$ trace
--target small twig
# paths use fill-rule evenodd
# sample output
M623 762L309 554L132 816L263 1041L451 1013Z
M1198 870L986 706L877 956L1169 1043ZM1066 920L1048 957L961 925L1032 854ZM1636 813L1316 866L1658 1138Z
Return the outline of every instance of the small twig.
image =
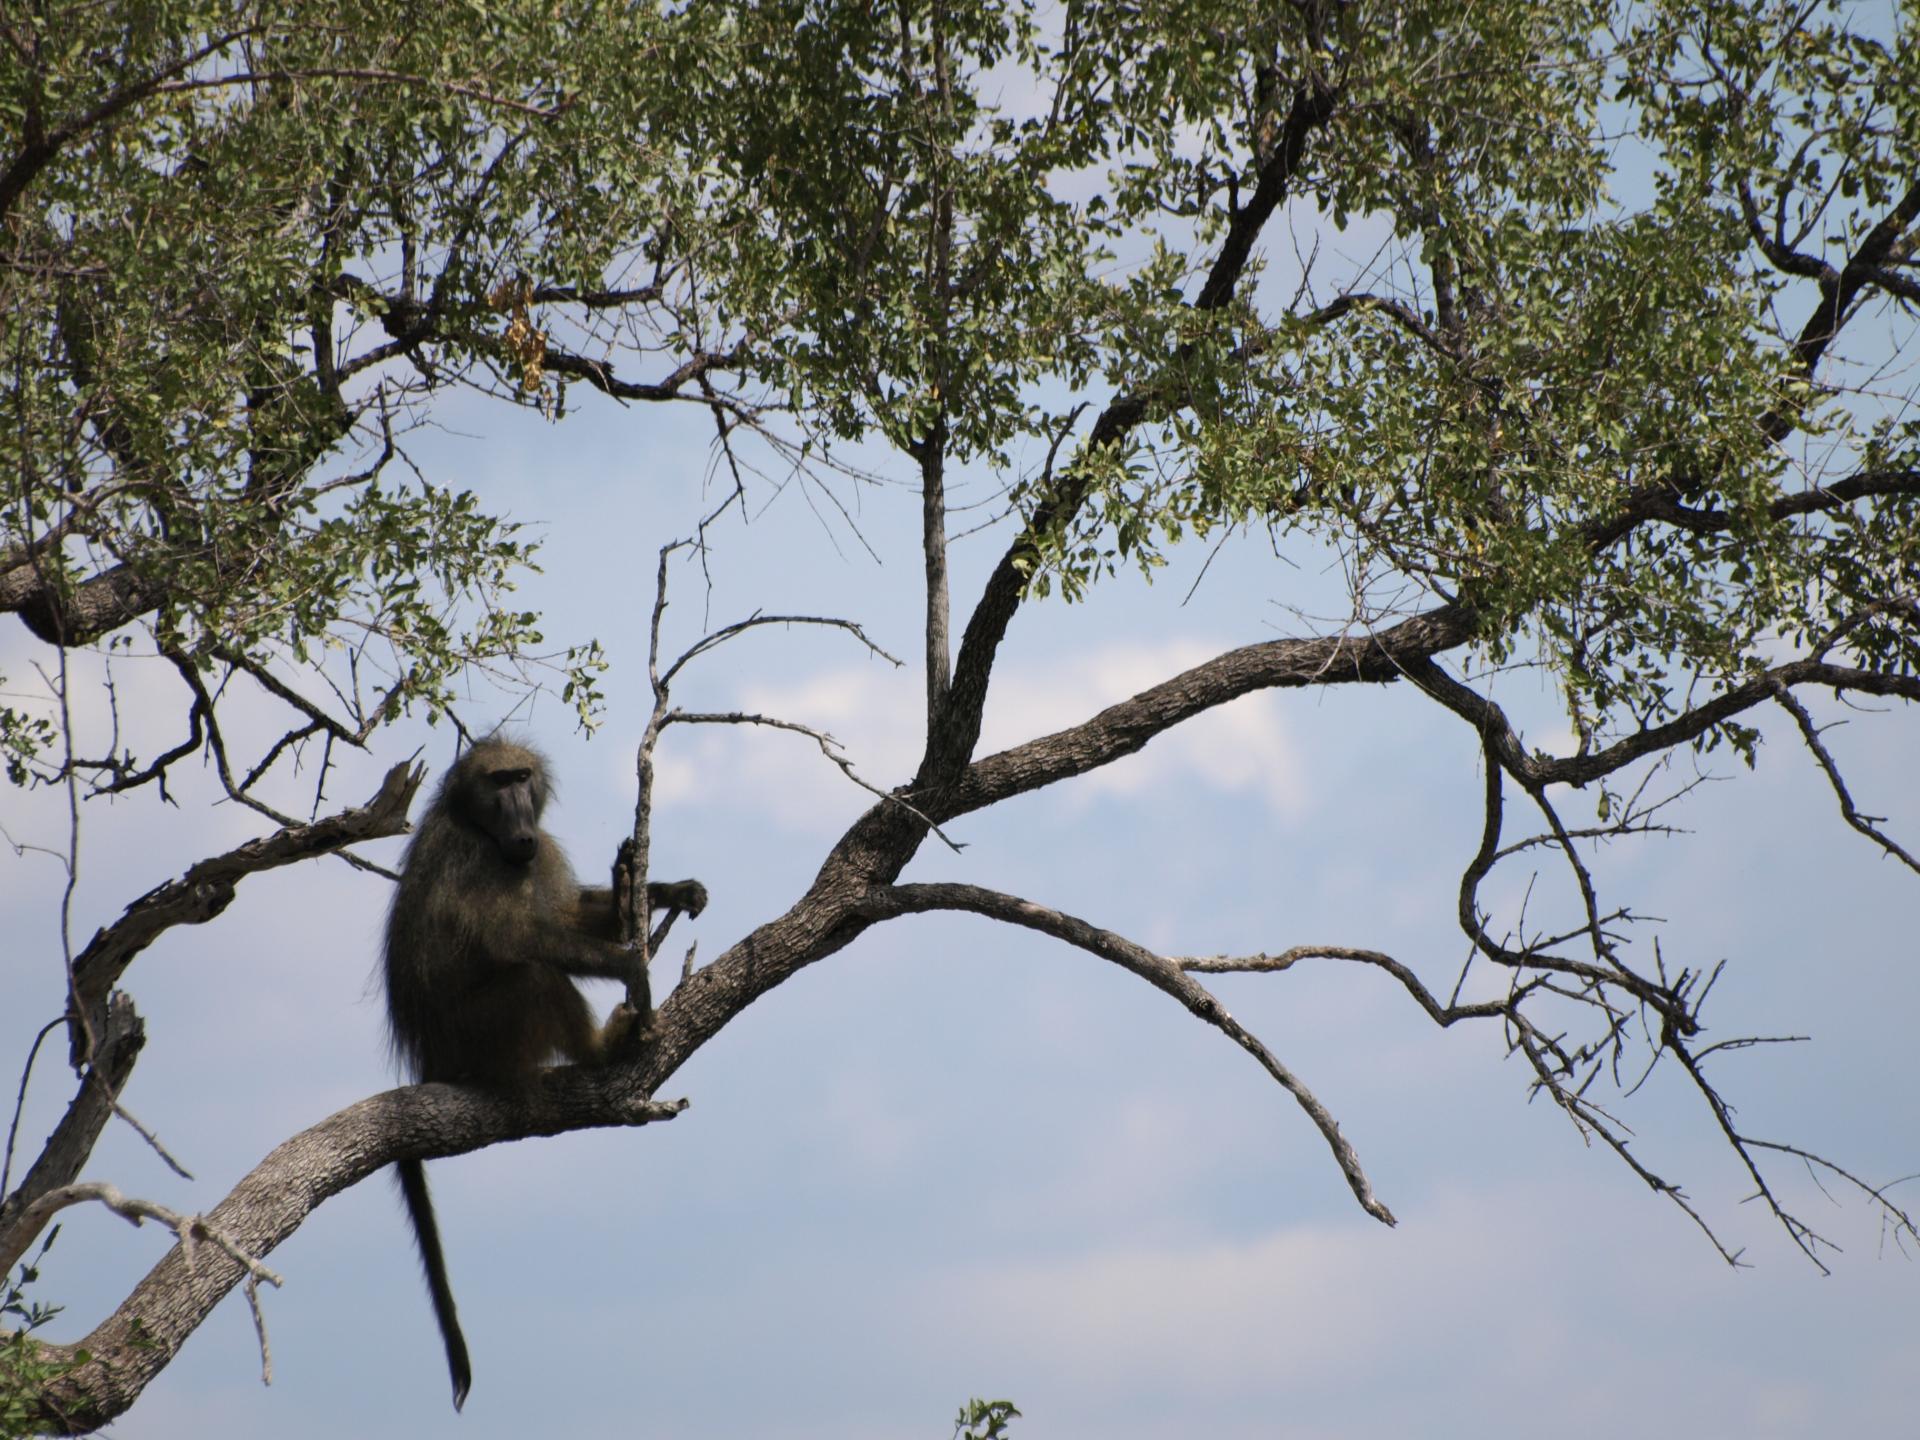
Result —
M1640 797L1652 780L1654 772L1650 771L1641 780L1625 803L1619 820L1605 825L1565 829L1564 834L1571 839L1606 839L1643 834L1675 835L1689 833L1678 826L1652 823L1650 818L1659 811L1677 803L1695 789L1705 784L1711 777L1699 774L1671 793L1643 806ZM1541 845L1560 845L1561 837L1559 833L1547 832L1530 836L1502 847L1495 855L1496 861Z
M264 1387L272 1384L272 1357L265 1316L258 1296L258 1280L250 1275L243 1286L257 1334L261 1357L261 1376Z
M1707 1046L1694 1053L1696 1064L1716 1052L1737 1050L1763 1045L1808 1042L1812 1037L1803 1035L1786 1035L1782 1036L1753 1036L1734 1038Z
M1664 1046L1674 1054L1708 1104L1725 1138L1733 1148L1756 1188L1756 1193L1803 1254L1824 1275L1832 1273L1816 1252L1820 1246L1837 1251L1839 1247L1814 1231L1781 1203L1753 1156L1751 1147L1783 1149L1788 1147L1747 1140L1735 1127L1730 1109L1701 1071L1695 1058L1670 1025L1663 1028L1661 1039ZM1828 1166L1837 1174L1846 1174L1836 1166Z
M785 614L771 615L756 614L711 632L692 645L672 664L661 678L662 684L669 684L688 663L707 651L751 629L775 625L807 625L841 629L853 634L869 651L900 669L903 663L872 640L858 623L835 617Z
M1836 763L1822 741L1820 730L1810 713L1790 691L1782 687L1775 692L1775 700L1794 717L1806 744L1823 770L1839 804L1843 817L1850 826L1874 841L1908 867L1920 874L1920 861L1874 825L1873 821L1882 818L1865 816L1856 807Z
M62 1015L46 1023L35 1036L23 1065L7 1139L4 1155L0 1157L0 1200L9 1194L11 1167L31 1076L40 1048L49 1035L66 1024L66 1017Z
M1382 968L1398 980L1436 1023L1445 1027L1464 1019L1493 1017L1507 1013L1523 997L1544 982L1539 979L1524 982L1505 1000L1463 1005L1451 1002L1443 1006L1406 965L1381 952L1353 947L1301 945L1276 954L1263 953L1251 956L1169 957L1186 973L1276 973L1290 968L1300 960L1312 958L1347 960Z
M853 783L884 801L898 805L914 816L956 854L965 848L965 842L954 841L927 815L897 793L883 790L858 775L849 760L839 753L840 743L829 734L795 722L750 712L691 712L675 710L665 715L663 723L757 725L789 731L807 736L815 741L824 756L837 766Z
M1906 1175L1877 1187L1859 1178L1828 1159L1790 1144L1745 1137L1745 1143L1752 1146L1794 1156L1810 1166L1824 1169L1871 1198L1895 1224L1897 1229L1920 1241L1920 1230L1911 1216L1887 1197L1886 1192L1897 1185L1920 1179L1920 1175Z
M1563 1088L1542 1052L1547 1040L1523 1015L1517 1013L1512 1017L1515 1028L1515 1043L1536 1072L1536 1090L1544 1090L1564 1112L1585 1140L1597 1135L1652 1191L1665 1196L1685 1213L1731 1267L1743 1267L1743 1250L1729 1250L1681 1188L1646 1167L1631 1151L1627 1138L1618 1132L1600 1108Z
M195 1178L170 1152L155 1132L136 1118L117 1099L112 1106L115 1115L134 1129L163 1162L181 1178L191 1181Z
M38 1235L52 1215L78 1204L96 1202L138 1227L147 1219L157 1220L173 1232L183 1245L183 1256L191 1266L193 1244L200 1239L207 1239L244 1268L253 1279L281 1287L284 1279L198 1214L183 1214L151 1201L127 1196L109 1182L78 1182L48 1192L23 1211L13 1233L30 1237ZM0 1270L10 1269L18 1255L0 1251Z

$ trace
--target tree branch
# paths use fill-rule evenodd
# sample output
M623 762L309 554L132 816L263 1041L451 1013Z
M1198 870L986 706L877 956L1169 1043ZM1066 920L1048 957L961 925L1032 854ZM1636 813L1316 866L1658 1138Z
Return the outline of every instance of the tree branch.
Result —
M93 1051L74 1098L16 1189L0 1202L0 1255L24 1255L35 1234L19 1232L23 1214L43 1196L75 1181L90 1157L145 1042L144 1026L129 995L116 992L110 999L97 1026ZM24 1102L28 1077L23 1074L20 1094ZM13 1262L0 1263L0 1274ZM10 1130L8 1161L14 1135Z
M1112 962L1181 1002L1195 1016L1221 1031L1255 1058L1274 1080L1289 1092L1321 1133L1361 1207L1388 1226L1397 1223L1390 1210L1378 1200L1354 1150L1329 1111L1264 1044L1229 1014L1214 996L1186 973L1181 964L1160 956L1115 933L1017 897L966 884L938 883L878 887L863 899L858 909L871 920L939 910L965 911L1038 931Z
M967 764L977 741L992 669L999 646L1040 562L1043 539L1064 527L1085 503L1089 481L1078 467L1068 468L1051 496L1043 500L993 570L967 623L955 664L948 702L937 724L930 727L925 757L913 784L921 792L953 782ZM1260 171L1254 193L1231 216L1219 251L1193 307L1203 312L1221 309L1232 299L1262 228L1290 191L1311 134L1333 116L1337 92L1315 79L1298 84L1278 144ZM1095 421L1083 448L1094 455L1118 446L1149 413L1148 392L1136 388L1115 397ZM1170 359L1176 366L1191 350L1184 344Z
M1435 354L1446 360L1458 362L1461 358L1457 349L1429 326L1410 306L1396 299L1365 292L1355 292L1338 296L1326 305L1301 319L1315 326L1328 324L1352 312L1377 312L1386 316Z
M1280 973L1304 959L1323 958L1351 961L1382 968L1403 986L1434 1022L1444 1028L1463 1020L1506 1016L1533 987L1525 983L1506 999L1462 1005L1456 1001L1442 1005L1407 966L1382 952L1346 946L1302 945L1271 955L1265 953L1249 956L1174 957L1172 962L1187 973Z
M929 812L942 821L1101 767L1140 750L1156 736L1178 724L1239 697L1263 689L1358 683L1390 684L1427 657L1465 643L1472 635L1471 613L1461 606L1443 606L1378 633L1267 641L1231 650L1104 710L1081 724L975 761L944 794L924 800Z
M167 882L130 904L120 920L98 931L73 964L78 1005L99 1024L99 1008L134 958L166 930L180 924L202 924L223 912L232 899L237 882L249 874L292 864L360 842L406 832L407 812L424 775L424 768L404 762L391 768L370 801L307 825L291 825L194 865L180 878Z
M1826 747L1810 712L1789 692L1782 688L1773 697L1794 719L1806 744L1825 774L1839 804L1843 817L1850 826L1869 838L1908 867L1920 874L1920 861L1874 825L1875 817L1864 816L1856 807L1836 762Z
M656 1102L636 1085L632 1067L568 1067L546 1072L527 1086L496 1093L441 1084L405 1087L362 1100L280 1144L201 1221L205 1233L221 1235L230 1249L194 1257L178 1243L149 1273L112 1315L77 1344L37 1346L40 1358L55 1364L86 1360L50 1386L39 1401L36 1418L51 1433L76 1434L96 1429L124 1413L223 1297L250 1275L236 1253L263 1260L321 1203L394 1161L457 1155L500 1142L594 1127L637 1126L671 1118L686 1107L686 1101Z
M1579 787L1611 774L1637 760L1695 739L1724 721L1794 686L1813 685L1920 702L1920 678L1835 665L1813 658L1787 662L1765 670L1661 725L1646 727L1596 752L1560 758L1528 753L1514 727L1499 706L1445 673L1440 666L1425 657L1407 662L1407 675L1418 687L1484 733L1500 767L1529 790L1558 783Z

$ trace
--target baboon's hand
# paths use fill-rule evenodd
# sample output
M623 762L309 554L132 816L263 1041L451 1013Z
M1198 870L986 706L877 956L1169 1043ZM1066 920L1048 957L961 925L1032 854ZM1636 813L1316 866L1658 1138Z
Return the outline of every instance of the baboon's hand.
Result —
M654 882L649 884L649 901L651 910L677 909L697 918L708 904L707 889L698 880L688 879L676 882Z

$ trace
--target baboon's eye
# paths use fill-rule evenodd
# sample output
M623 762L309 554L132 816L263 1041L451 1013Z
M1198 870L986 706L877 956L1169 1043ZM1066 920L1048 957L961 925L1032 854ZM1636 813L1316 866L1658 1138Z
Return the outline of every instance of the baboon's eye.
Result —
M489 773L489 778L498 788L505 789L517 784L523 784L529 781L532 773L530 768L496 770Z

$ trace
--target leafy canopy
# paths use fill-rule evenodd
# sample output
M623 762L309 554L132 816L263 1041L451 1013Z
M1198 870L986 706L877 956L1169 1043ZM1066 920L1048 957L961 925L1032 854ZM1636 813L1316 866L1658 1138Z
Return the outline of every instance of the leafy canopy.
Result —
M1360 624L1439 604L1465 615L1485 656L1546 664L1588 744L1671 717L1699 683L1731 683L1780 645L1831 646L1868 672L1912 676L1920 560L1907 381L1878 371L1911 335L1919 66L1911 23L1846 6L1746 3L1018 4L696 3L669 9L535 3L330 9L263 3L63 7L11 24L0 103L16 138L5 186L6 472L18 478L0 519L15 605L43 634L92 641L136 619L182 667L327 678L322 728L353 738L413 705L444 706L460 669L541 656L538 622L510 594L535 547L457 482L390 464L436 390L463 379L560 414L570 382L609 388L621 357L660 360L677 386L726 369L740 385L715 412L829 466L850 440L878 439L933 477L951 465L991 477L1028 527L1027 581L1074 597L1123 564L1151 570L1175 540L1252 529L1342 557ZM598 648L554 651L569 695L590 715ZM0 730L16 762L40 737L10 710ZM1125 424L1075 429L1114 399ZM1702 737L1752 742L1732 719Z

